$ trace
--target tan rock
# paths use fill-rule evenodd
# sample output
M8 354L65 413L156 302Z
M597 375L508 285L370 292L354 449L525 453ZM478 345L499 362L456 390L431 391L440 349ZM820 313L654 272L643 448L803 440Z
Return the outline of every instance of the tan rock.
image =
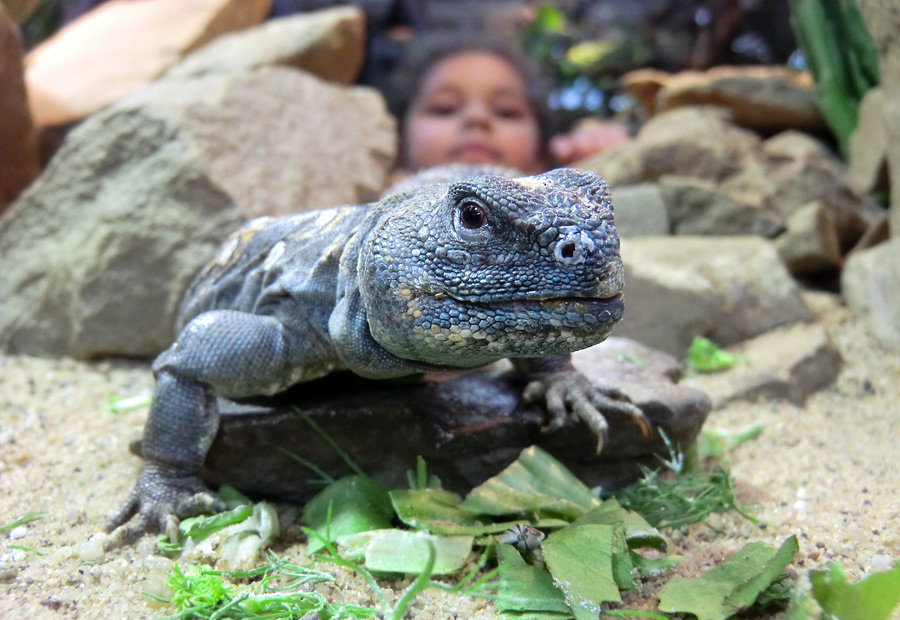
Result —
M686 377L680 385L698 389L706 393L712 401L714 409L734 401L785 400L800 405L813 393L831 384L837 377L843 365L839 352L829 337L824 326L820 324L800 324L775 330L730 348L731 352L737 353L743 361L724 372Z
M730 345L756 336L777 327L811 319L811 315L801 299L798 286L782 263L772 242L753 236L707 237L677 236L673 237L643 237L622 240L622 256L626 272L625 315L615 335L628 337L678 356L683 356L694 336L706 336L723 345Z
M26 56L26 78L32 115L38 127L67 123L80 119L140 89L190 52L224 33L256 25L264 19L270 7L271 0L110 0L67 26Z
M861 101L858 110L857 127L851 135L849 143L849 167L847 181L855 191L862 193L870 192L878 186L885 170L885 163L888 147L888 135L884 112L886 100L884 90L876 87L869 90Z
M720 180L734 174L745 167L745 161L760 144L760 137L749 131L730 124L728 111L710 106L686 106L655 116L643 125L635 139L608 151L576 163L577 167L597 172L614 187L658 180L663 174L681 174L716 180Z
M879 59L882 80L881 85L885 95L885 102L883 115L887 140L887 160L891 191L891 204L890 227L892 236L900 236L900 35L900 13L894 0L859 0L859 7L867 28L879 53Z
M794 275L808 275L836 269L842 264L842 255L839 237L834 220L827 208L821 201L816 200L798 209L787 221L787 229L775 242L782 259Z
M706 72L687 71L672 75L652 70L643 70L626 75L623 81L625 88L637 98L648 112L655 114L686 105L715 105L731 110L735 124L764 131L775 131L788 128L811 130L823 129L824 123L815 101L815 92L810 74L776 66L734 67L714 67Z
M807 134L797 131L785 131L763 142L763 150L768 166L766 190L773 206L786 218L792 217L795 211L812 201L820 200L833 220L843 250L849 250L878 218L882 210L871 197L859 194L850 187L846 179L846 166L824 144Z
M36 137L27 102L23 74L21 38L17 24L0 3L0 214L38 174L38 159Z
M841 274L841 293L850 308L865 319L870 330L886 348L900 351L900 236L895 235L890 241L871 248L851 253Z
M395 154L396 129L379 94L371 89L332 84L295 69L274 67L253 71L183 80L161 80L83 121L74 128L44 173L17 200L0 221L0 350L86 358L102 355L154 355L172 342L175 313L186 285L242 220L265 214L286 214L323 206L361 203L375 199L382 189Z
M621 77L621 82L624 89L637 99L642 108L649 115L653 115L656 110L656 95L672 77L672 74L655 69L638 69L627 73Z
M180 78L253 69L260 66L285 65L305 70L327 80L349 84L355 79L362 64L365 48L365 15L358 7L346 6L310 13L305 13L273 20L251 29L222 36L192 54L166 72L166 78Z

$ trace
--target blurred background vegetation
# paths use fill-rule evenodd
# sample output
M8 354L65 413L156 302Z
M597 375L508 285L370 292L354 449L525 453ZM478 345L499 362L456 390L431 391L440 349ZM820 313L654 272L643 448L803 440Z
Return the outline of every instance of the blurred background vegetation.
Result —
M812 71L817 87L819 105L844 155L848 136L856 124L856 110L862 95L879 81L877 57L854 0L558 0L551 2L522 0L356 0L367 14L369 33L367 62L358 81L378 87L386 83L391 72L400 64L405 44L416 37L437 33L483 31L486 36L519 38L524 52L540 65L552 85L548 103L563 127L585 116L607 117L628 114L634 102L618 87L619 77L630 70L650 67L672 72L689 69L702 70L719 65L784 65ZM99 4L104 0L42 0L22 25L23 37L29 49L56 32L61 26ZM272 0L271 17L346 4L343 0Z

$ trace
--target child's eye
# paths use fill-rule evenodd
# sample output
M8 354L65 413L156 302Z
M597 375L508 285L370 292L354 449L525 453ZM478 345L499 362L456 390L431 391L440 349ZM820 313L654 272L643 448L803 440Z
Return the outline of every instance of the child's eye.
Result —
M424 111L427 114L433 116L451 116L456 113L459 106L450 102L433 102L425 106Z
M494 109L494 114L500 118L512 120L518 120L524 118L526 115L526 111L522 108L518 106L496 106Z

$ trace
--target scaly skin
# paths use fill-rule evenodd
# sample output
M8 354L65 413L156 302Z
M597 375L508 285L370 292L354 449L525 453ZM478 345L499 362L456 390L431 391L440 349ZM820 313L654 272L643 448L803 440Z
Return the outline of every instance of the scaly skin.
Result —
M474 368L509 357L528 382L524 397L545 402L553 430L571 416L584 420L598 438L598 452L607 434L603 411L625 413L645 425L638 409L610 390L596 388L570 365L569 353L602 342L622 315L623 272L608 186L596 175L580 170L564 169L521 179L483 176L417 187L389 195L378 203L252 221L232 236L188 290L180 314L178 339L153 363L157 381L143 440L146 464L130 497L110 522L113 544L131 541L152 528L174 536L179 518L223 507L220 501L204 487L198 475L219 424L215 396L235 398L278 393L295 384L347 369L367 378L389 378L418 373ZM134 525L124 525L136 514Z

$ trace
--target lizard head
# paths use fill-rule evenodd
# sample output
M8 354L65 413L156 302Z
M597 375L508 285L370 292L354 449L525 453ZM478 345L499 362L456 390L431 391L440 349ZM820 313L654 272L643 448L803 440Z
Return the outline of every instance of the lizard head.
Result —
M396 198L393 206L371 231L360 257L360 289L365 301L371 334L381 346L400 357L447 366L475 366L506 357L535 357L567 353L596 344L606 338L622 314L623 269L608 186L599 176L582 170L559 169L541 175L516 179L493 176L482 176L414 190Z

